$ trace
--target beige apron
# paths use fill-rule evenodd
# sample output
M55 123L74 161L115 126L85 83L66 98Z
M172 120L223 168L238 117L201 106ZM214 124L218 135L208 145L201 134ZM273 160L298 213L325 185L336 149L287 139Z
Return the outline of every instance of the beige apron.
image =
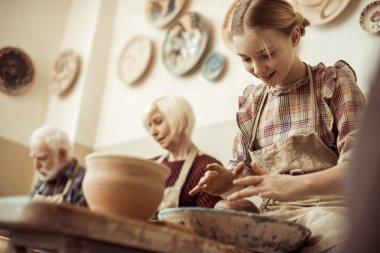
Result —
M345 215L344 198L341 196L324 195L326 196L308 196L298 201L286 202L280 202L265 198L260 209L264 215L274 216L301 224L309 228L312 232L311 237L299 252L321 252L343 242L344 241L345 221ZM325 145L316 132L316 106L314 84L310 66L307 66L308 75L310 80L311 106L313 115L312 120L312 129L306 129L305 134L296 134L262 149L254 151L250 151L251 159L259 166L274 174L288 174L296 176L301 174L310 173L330 168L337 164L338 157L330 148ZM252 150L256 136L256 132L260 116L262 112L268 93L267 87L262 97L254 122L250 150Z
M188 174L196 157L198 153L198 149L194 144L186 158L179 175L174 185L170 187L167 187L164 191L164 196L158 210L162 210L168 208L178 207L179 205L180 194L183 186L185 183ZM168 153L167 155L162 156L156 161L161 164L163 160L167 157L168 157Z
M34 200L42 200L47 201L51 203L60 204L64 202L64 198L70 189L72 185L74 177L79 170L79 166L78 163L74 170L73 175L70 179L67 180L64 190L61 193L50 196L45 196L40 194L45 187L47 183L48 182L43 182L37 190L35 195L31 198Z

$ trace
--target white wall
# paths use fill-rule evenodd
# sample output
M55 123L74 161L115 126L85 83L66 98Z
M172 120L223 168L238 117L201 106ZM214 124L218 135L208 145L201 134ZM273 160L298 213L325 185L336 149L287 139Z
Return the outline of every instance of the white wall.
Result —
M228 63L227 71L222 79L217 82L211 82L204 79L199 70L186 77L177 77L166 70L162 62L161 50L166 30L153 27L147 20L145 13L146 1L124 0L119 0L115 17L114 30L106 78L105 87L95 144L95 148L99 150L110 150L145 156L150 156L162 151L149 137L142 124L142 118L144 107L156 97L169 93L177 93L182 95L190 101L194 108L197 119L194 140L198 145L225 162L230 158L233 136L235 129L234 121L237 108L237 98L247 84L259 82L245 72L239 59L224 45L221 35L221 28L225 14L233 0L207 0L191 0L187 10L200 12L210 22L212 29L209 53L216 50L223 53L227 57ZM331 65L340 59L344 59L353 66L357 73L359 86L366 92L380 54L379 35L371 35L360 28L359 17L362 10L371 0L352 0L341 15L326 25L309 27L300 47L300 57L309 64L316 64L322 61L327 65ZM156 50L156 57L147 76L140 84L133 86L124 83L117 77L117 64L122 49L128 40L138 34L144 34L153 40Z
M27 0L0 0L0 47L9 46L18 47L27 53L33 62L35 71L34 81L31 85L31 89L24 94L19 96L10 96L0 92L0 137L22 144L27 145L31 132L36 128L43 124L45 120L49 94L48 89L50 74L55 58L58 53L63 37L63 31L66 23L67 13L71 0L52 1L48 0L35 0L31 1Z
M59 127L67 133L73 141L92 147L94 137L96 129L93 124L97 122L98 110L93 111L93 107L98 108L97 103L100 99L97 91L102 90L104 71L97 71L97 66L102 64L108 56L108 44L103 46L101 53L94 51L95 46L100 44L104 41L98 39L101 34L98 29L101 25L100 20L103 9L103 4L108 2L99 0L83 0L79 1L72 1L68 13L68 20L65 27L64 36L60 46L62 51L66 49L72 49L80 56L80 70L78 78L67 94L60 96L56 94L51 94L46 118L46 123ZM87 101L89 95L92 100L89 104ZM88 131L80 131L83 129L88 129ZM107 1L111 3L114 1Z

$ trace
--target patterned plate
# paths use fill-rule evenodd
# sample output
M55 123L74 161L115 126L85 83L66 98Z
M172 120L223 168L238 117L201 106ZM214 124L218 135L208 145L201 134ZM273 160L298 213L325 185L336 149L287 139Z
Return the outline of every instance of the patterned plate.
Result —
M234 1L230 7L225 15L221 31L223 40L226 46L230 49L234 48L233 47L233 45L231 35L231 25L234 11L236 6L238 2L239 1L235 0Z
M209 37L209 27L207 22L200 14L193 12L188 12L183 15L167 32L163 46L163 61L168 70L177 75L182 75L190 71L198 63L206 48Z
M327 23L331 21L340 15L348 5L351 0L288 0L293 6L296 11L299 12L306 18L310 21L311 25L322 25Z
M267 252L290 252L295 250L301 246L311 234L310 230L302 225L286 221L280 220L254 213L207 208L195 207L188 207L186 208L171 208L160 211L158 215L159 220L183 225L194 230L196 234L228 244L232 244L252 251Z
M143 35L139 35L134 37L127 43L122 52L119 61L119 74L122 81L128 84L133 84L137 82L146 72L150 64L152 58L153 50L153 45L150 39Z
M166 26L177 17L186 4L186 0L148 0L146 8L147 15L148 19L153 25L157 27L162 28Z
M75 82L77 78L79 73L80 63L79 57L74 51L70 49L66 49L58 56L55 62L52 73L50 86L49 88L52 93L62 94L68 90Z
M204 77L209 80L214 80L218 78L222 73L225 66L225 57L220 53L217 52L210 54L205 60L202 65L202 69L201 70Z
M367 5L363 10L360 16L360 24L362 28L370 33L376 33L380 31L380 1L374 1Z
M34 69L33 64L31 60L25 52L20 49L13 47L5 47L0 49L0 90L7 94L12 95L20 95L27 91L29 88L34 76Z

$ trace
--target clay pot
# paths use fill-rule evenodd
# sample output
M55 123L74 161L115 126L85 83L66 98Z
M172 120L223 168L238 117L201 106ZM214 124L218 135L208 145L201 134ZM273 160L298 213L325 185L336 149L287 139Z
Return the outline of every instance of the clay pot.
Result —
M83 191L90 210L108 215L126 217L142 220L146 220L152 217L157 209L163 197L165 182L170 173L168 169L162 165L152 161L140 158L129 156L94 153L86 156L86 172L83 183Z
M8 246L9 242L9 239L5 237L1 236L0 237L0 253L6 253L7 251Z

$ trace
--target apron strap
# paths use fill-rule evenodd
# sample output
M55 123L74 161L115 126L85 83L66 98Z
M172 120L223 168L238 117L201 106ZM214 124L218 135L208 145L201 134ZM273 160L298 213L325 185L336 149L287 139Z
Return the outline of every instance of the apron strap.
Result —
M265 101L266 101L268 94L268 87L266 87L262 96L258 110L257 110L253 126L252 132L251 143L250 147L252 147L254 142L256 138L256 134L259 121L259 119L263 109Z
M314 133L316 133L316 107L315 96L314 81L310 65L306 64L309 79L310 85L311 102L312 114L312 128ZM252 133L251 140L249 148L253 148L254 142L256 138L256 136L258 125L263 108L266 100L268 96L268 86L267 86L262 96L259 107L256 113L252 130Z
M186 180L188 174L196 157L198 153L198 150L196 146L194 145L193 145L188 155L187 156L185 161L183 165L180 173L175 183L174 187L180 190L184 184Z
M314 81L313 76L312 74L310 65L306 65L309 78L310 86L311 101L312 113L312 128L314 133L316 133L316 107L315 96Z

